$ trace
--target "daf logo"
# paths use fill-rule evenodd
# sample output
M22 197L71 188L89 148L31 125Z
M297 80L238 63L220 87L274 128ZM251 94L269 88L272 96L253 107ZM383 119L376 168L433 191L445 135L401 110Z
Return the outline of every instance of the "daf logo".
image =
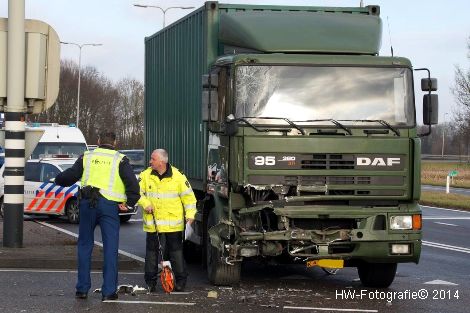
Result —
M378 157L374 158L362 157L357 157L357 165L360 166L390 166L399 165L401 161L401 159L396 157L390 158L384 158Z

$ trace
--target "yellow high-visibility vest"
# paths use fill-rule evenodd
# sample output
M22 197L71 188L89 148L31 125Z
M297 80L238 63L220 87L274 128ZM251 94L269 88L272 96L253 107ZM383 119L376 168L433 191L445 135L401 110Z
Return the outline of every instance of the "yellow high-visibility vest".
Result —
M119 165L124 155L116 151L108 149L98 148L92 151L85 151L83 159L83 172L81 182L81 186L92 186L98 188L101 195L109 200L119 202L125 202L127 198L125 192L125 186L119 174Z
M153 170L149 167L140 174L140 183L141 197L137 203L144 209L150 205L154 208L153 216L143 211L143 230L147 232L171 232L182 231L184 228L185 218L194 218L196 211L196 199L190 185L185 176L174 167L171 167L172 173L172 177L164 177L160 180L158 176L150 174ZM183 210L185 214L183 217Z

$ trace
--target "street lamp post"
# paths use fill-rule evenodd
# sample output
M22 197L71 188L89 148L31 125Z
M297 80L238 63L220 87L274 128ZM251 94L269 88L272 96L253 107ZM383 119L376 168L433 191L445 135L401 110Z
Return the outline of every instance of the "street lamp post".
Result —
M77 129L79 126L79 118L80 98L80 93L81 73L81 52L83 47L88 46L102 46L102 44L100 43L91 43L79 44L71 42L63 42L61 41L62 44L70 45L74 45L78 47L79 49L79 53L78 74L78 81L77 102L77 106L76 125Z
M448 115L448 113L445 113L444 116L444 120L442 132L442 144L441 157L445 156L444 155L445 139L445 127L446 115Z
M161 7L152 5L148 5L134 4L135 7L146 8L156 8L161 10L163 14L163 29L165 26L165 16L167 11L171 9L182 9L184 10L189 9L193 9L196 7L186 7L178 6L165 8L165 9Z

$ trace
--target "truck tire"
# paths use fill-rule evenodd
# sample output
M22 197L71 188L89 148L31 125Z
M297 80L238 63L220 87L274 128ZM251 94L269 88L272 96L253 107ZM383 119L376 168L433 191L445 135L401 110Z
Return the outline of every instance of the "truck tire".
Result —
M69 222L73 224L78 224L79 222L79 210L78 203L77 199L73 198L72 198L67 201L65 209L66 211L66 215Z
M234 265L229 265L221 261L221 252L216 248L211 245L210 238L207 234L206 246L206 250L207 268L208 278L211 283L215 285L233 285L239 283L240 279L241 267L241 262L235 262ZM216 224L216 218L213 210L211 210L208 219L207 226L207 230Z
M364 262L357 267L359 276L361 282L365 287L380 288L386 288L390 286L393 281L395 277L397 267L397 263L368 263Z

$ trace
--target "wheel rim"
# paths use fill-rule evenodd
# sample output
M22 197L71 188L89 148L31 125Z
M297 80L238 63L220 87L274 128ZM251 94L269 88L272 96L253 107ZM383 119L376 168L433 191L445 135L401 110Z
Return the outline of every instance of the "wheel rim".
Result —
M67 211L67 215L70 222L74 223L78 222L79 216L78 204L76 200L71 200L68 205Z

